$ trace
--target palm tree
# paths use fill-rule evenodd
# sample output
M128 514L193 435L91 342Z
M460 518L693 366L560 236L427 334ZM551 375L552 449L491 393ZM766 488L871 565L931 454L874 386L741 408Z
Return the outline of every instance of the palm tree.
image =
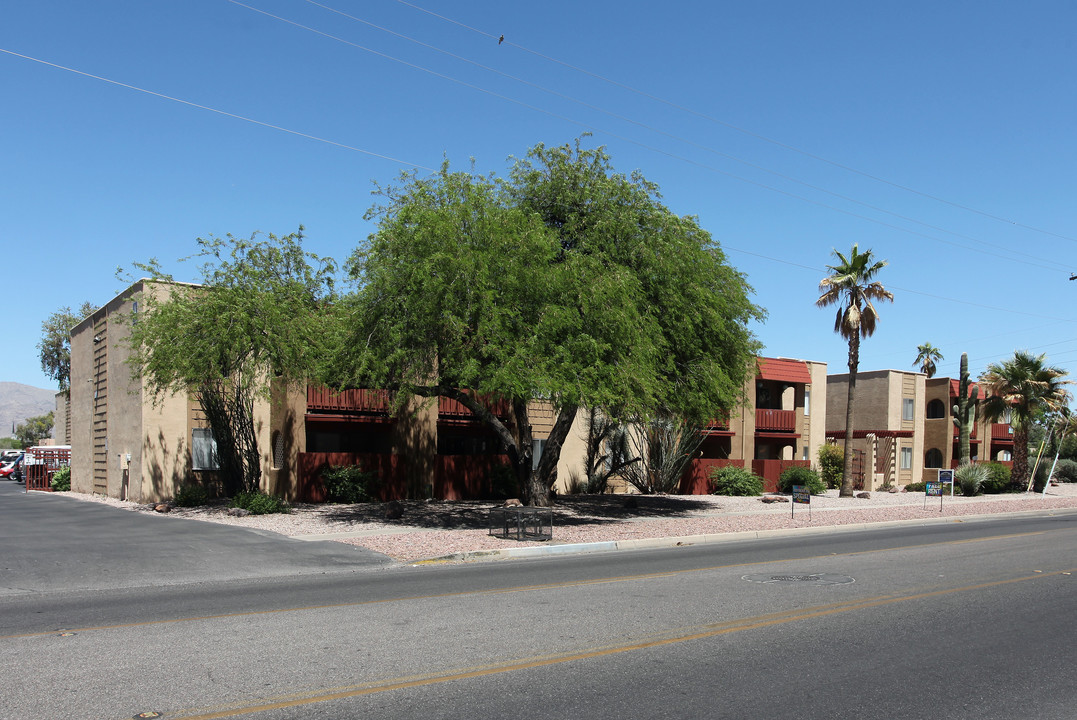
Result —
M893 301L893 295L874 279L880 270L888 264L885 260L876 261L871 251L859 252L855 243L848 257L834 249L833 253L839 260L839 264L826 266L831 273L820 281L819 288L822 294L815 303L820 307L838 305L834 331L847 339L849 347L848 360L849 373L843 475L840 497L851 497L853 493L852 465L853 405L861 339L871 336L875 330L879 315L871 301Z
M1028 453L1028 440L1030 424L1043 413L1059 412L1066 406L1072 395L1063 387L1073 382L1063 378L1068 374L1064 369L1046 365L1046 354L1034 355L1025 351L1016 351L1012 359L990 364L980 379L988 394L984 402L984 416L993 422L1008 416L1014 440L1012 478L1013 485L1025 486L1029 478Z
M945 359L940 350L928 342L921 345L917 346L918 354L912 365L919 366L922 372L926 374L928 378L933 377L937 369L936 362Z

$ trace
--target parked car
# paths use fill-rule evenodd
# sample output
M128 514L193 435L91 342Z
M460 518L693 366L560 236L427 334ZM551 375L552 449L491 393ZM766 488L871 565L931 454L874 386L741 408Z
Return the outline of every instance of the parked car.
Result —
M0 478L9 478L17 481L22 479L22 465L24 454L20 452L15 458L4 460L0 465Z

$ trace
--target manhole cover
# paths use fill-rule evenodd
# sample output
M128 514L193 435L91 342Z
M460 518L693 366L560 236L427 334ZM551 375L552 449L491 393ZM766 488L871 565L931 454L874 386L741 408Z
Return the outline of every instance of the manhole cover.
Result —
M824 573L820 574L754 574L742 576L743 580L759 583L770 584L776 583L789 584L793 583L823 585L845 584L854 582L854 578L843 575Z

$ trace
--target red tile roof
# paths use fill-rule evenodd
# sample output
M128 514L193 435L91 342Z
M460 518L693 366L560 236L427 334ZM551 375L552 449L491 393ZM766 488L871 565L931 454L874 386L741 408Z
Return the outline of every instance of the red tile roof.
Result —
M790 383L811 384L811 377L807 365L804 361L787 359L763 358L757 358L759 370L759 376L764 379Z
M959 385L960 381L955 379L950 379L950 398L957 398L959 395ZM969 382L969 389L970 397L972 389L977 387L977 384L974 382Z

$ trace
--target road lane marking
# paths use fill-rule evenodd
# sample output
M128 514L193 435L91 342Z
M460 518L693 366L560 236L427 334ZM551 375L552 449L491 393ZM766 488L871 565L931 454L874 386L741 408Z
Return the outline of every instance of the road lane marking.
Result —
M1003 540L1042 535L1048 531L1028 532L931 543L925 543L870 550L860 550L840 553L749 562L603 578L475 590L328 604L174 618L78 628L63 628L64 631L83 633L88 632L118 630L190 622L196 622L297 612L355 607L389 603L524 592L587 586L673 577L690 573L708 572L789 562L801 562L943 546ZM21 634L0 635L0 640L6 640L57 635L58 629Z
M354 698L386 692L447 683L572 662L595 659L773 626L895 604L981 590L1050 577L1067 575L1077 570L1072 568L1065 571L1043 572L970 585L919 592L905 595L888 595L703 625L678 635L641 640L627 644L602 647L541 657L525 658L478 668L465 668L454 672L397 678L340 689L333 689L289 699L270 699L250 705L211 710L199 709L170 711L169 717L191 720L212 720Z

